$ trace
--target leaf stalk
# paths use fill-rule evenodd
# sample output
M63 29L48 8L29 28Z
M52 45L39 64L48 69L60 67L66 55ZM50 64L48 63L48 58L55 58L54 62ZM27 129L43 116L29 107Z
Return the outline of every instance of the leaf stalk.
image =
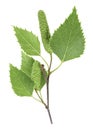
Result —
M50 72L51 74L57 70L59 69L63 62L62 60L61 62L55 69Z
M40 55L41 59L44 61L48 68L49 68L49 66L46 60Z

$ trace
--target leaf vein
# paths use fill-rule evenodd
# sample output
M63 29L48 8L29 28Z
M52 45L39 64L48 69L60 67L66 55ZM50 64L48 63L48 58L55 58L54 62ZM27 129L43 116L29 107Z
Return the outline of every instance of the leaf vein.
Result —
M38 55L40 55L40 54L32 45L32 43L31 45L25 37L24 39L24 37L18 30L19 35L21 35L21 36L24 40L24 41L28 43L28 45L30 45L31 46L33 50L35 50Z

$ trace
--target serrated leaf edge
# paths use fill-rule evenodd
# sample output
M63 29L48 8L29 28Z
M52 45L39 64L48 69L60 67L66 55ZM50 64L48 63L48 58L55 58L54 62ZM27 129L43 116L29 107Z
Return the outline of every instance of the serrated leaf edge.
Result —
M15 34L15 35L17 38L15 28L17 28L23 30L24 30L31 33L32 35L36 37L40 45L40 43L38 37L34 34L33 34L31 30L31 32L25 29L20 28L16 26L13 26ZM32 45L33 44L30 44L32 48L36 51L36 52L40 57L40 52L37 51ZM24 38L20 32L18 32L28 44L30 43L26 40ZM23 51L23 48L21 47L22 48ZM19 40L18 41L19 43ZM21 46L21 43L20 45Z
M64 23L68 20L69 16L73 13L74 10L75 11L78 21L80 25L81 31L83 37L84 43L84 49L82 50L82 54L79 54L81 55L76 57L76 58L80 57L84 52L85 46L85 39L83 31L81 26L81 22L79 20L77 13L76 7L74 7L72 11L66 19L65 20L63 23L63 24L60 24L60 26L55 30L54 31L53 35L50 37L49 42L49 44L51 40L57 31L58 29L59 31L59 27L60 29L62 25L63 26ZM60 61L63 63L65 58L68 46L67 47L62 60ZM72 60L74 59L69 59ZM50 45L51 47L51 44Z

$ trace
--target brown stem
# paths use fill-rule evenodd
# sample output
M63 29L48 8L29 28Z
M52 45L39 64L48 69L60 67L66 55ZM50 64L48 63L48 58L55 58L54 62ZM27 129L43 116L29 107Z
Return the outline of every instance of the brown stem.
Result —
M47 78L47 109L50 120L51 124L53 124L53 123L50 111L49 104L49 80L50 74Z
M50 111L47 107L48 114L50 119L51 124L53 124L52 118L51 115Z
M50 76L50 72L52 61L52 55L50 55L50 63L48 71L47 81L46 86L47 84L47 105L49 109L49 82Z
M49 77L51 76L48 76L47 79L46 88L47 86L47 105L49 109Z
M51 60L50 58L50 63L48 71L47 81L46 85L47 89L47 109L49 116L51 124L53 123L50 111L49 102L49 82L50 76L50 72L52 61L52 55L50 55L51 57L50 56Z
M47 105L40 96L36 90L36 92L39 98L47 110L50 120L51 124L53 124L53 123L50 111L49 104L49 81L51 72L50 71L52 63L52 53L50 56L50 64L48 69L48 73L46 75L46 72L44 68L44 65L41 65L41 70L43 74L44 78L46 82L46 86L47 90L46 88L47 94Z
M41 101L43 105L44 105L47 110L50 120L51 124L53 123L50 111L48 107L41 97L36 89L35 90L35 91L37 95Z

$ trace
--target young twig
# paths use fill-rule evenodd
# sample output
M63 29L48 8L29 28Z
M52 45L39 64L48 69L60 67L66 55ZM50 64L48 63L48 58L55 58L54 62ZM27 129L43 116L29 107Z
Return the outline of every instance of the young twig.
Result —
M52 62L52 55L50 55L50 64L48 69L48 73L46 85L47 89L47 108L50 120L51 124L53 124L52 117L51 116L49 104L49 85L50 73Z
M46 81L46 85L47 99L47 104L46 105L43 103L46 107L50 120L51 124L53 124L53 123L50 111L49 102L49 84L50 74L52 73L50 73L52 62L52 55L50 55L50 64L48 68L48 73L46 75L46 72L44 68L44 65L41 65L41 69L45 80Z

